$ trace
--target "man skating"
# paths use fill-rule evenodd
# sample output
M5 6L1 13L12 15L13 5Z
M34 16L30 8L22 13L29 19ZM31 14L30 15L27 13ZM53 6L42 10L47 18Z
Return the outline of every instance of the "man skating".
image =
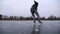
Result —
M40 22L40 17L37 11L38 4L39 3L34 0L34 4L32 6L30 10L33 17L34 23L36 23L35 19L35 15L33 14L36 14L39 22L40 23L42 24L41 20Z

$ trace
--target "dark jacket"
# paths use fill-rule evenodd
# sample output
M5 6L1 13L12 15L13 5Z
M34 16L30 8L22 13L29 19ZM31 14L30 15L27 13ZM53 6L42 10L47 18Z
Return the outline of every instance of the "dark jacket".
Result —
M34 3L31 8L30 10L33 11L37 11L38 4L35 0Z

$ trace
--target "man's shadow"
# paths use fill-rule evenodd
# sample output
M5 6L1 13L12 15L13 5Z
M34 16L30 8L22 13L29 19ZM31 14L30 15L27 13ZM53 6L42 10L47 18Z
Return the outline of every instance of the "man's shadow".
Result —
M41 30L42 24L37 24L39 25L33 24L33 27L32 34L40 34Z

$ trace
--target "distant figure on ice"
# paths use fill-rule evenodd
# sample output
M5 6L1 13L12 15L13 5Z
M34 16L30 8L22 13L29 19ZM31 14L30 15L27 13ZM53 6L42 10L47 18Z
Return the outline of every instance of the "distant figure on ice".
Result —
M39 3L34 0L34 4L32 6L30 10L33 17L34 23L36 23L35 19L35 15L33 14L36 14L39 22L40 23L42 24L41 20L40 22L40 17L37 11L38 4Z

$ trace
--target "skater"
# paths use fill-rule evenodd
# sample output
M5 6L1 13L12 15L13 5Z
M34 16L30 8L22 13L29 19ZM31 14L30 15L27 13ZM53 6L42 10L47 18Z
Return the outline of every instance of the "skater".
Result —
M35 15L33 14L36 14L39 22L40 23L42 24L41 20L40 22L40 17L37 11L38 4L39 3L34 0L34 4L32 6L30 10L33 17L34 23L36 23L35 19Z

